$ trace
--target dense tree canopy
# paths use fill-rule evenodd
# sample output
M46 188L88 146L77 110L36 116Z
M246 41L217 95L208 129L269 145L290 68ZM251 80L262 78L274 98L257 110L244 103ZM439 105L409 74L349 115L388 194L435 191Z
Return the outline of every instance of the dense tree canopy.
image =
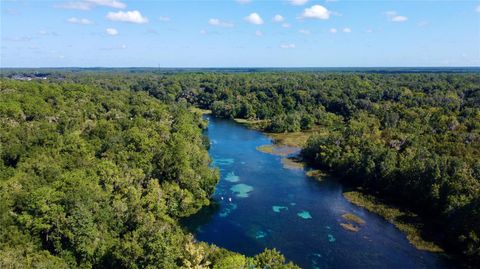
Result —
M15 231L7 231L8 237L28 236L32 239L20 241L33 242L49 252L35 252L38 258L53 253L59 262L69 259L78 263L99 264L93 257L103 257L101 261L122 264L121 258L133 261L157 253L140 246L149 229L131 230L141 221L159 221L158 217L130 219L126 216L138 216L128 210L157 210L163 225L175 230L172 220L192 213L207 202L217 178L206 167L208 158L203 148L199 129L194 127L202 124L184 109L189 105L211 110L216 117L258 120L268 132L292 132L314 128L321 131L311 136L302 153L304 158L313 164L340 174L345 182L362 187L439 223L438 229L446 235L445 246L452 252L479 262L480 256L480 77L477 73L413 73L409 74L292 72L228 73L205 72L165 73L145 72L69 72L53 71L47 75L57 85L27 84L30 94L22 93L16 83L8 81L2 88L2 157L1 170L3 203L2 218ZM162 193L159 205L153 208L141 203L144 199L157 197L149 192ZM86 202L84 206L74 206L64 202L66 193ZM73 221L85 222L78 226L93 232L64 230ZM250 261L243 256L225 258L222 263ZM97 221L98 216L83 217L94 210L110 213L101 214L105 222ZM88 223L107 223L116 227L110 233L105 233L111 226L96 227ZM82 238L87 241L95 237L96 243L83 249ZM169 232L169 242L186 238ZM117 257L121 251L131 253L132 257ZM87 192L75 191L73 186L84 186ZM263 265L266 259L259 256L254 260ZM86 178L101 180L92 185ZM127 233L117 227L121 225L128 227ZM65 215L65 208L72 208L73 212ZM112 218L123 225L110 224ZM154 102L147 94L163 103ZM171 257L177 255L172 247ZM137 207L124 206L131 203Z
M124 90L110 91L86 84L31 82L1 80L0 101L0 268L248 268L263 268L264 262L202 243L198 243L178 225L179 218L193 214L208 203L218 179L217 171L209 167L210 162L201 129L204 124L199 116L194 114L183 104L164 104L142 92L134 93ZM293 264L286 264L281 254L266 252L262 256L276 255L275 268L295 268Z
M123 87L136 91L145 91L163 101L180 103L186 102L205 109L211 109L216 117L263 120L265 130L276 132L291 132L309 129L316 124L322 131L312 136L302 152L307 161L342 175L342 179L354 185L365 187L399 205L406 206L438 223L445 223L438 228L446 235L445 246L455 253L460 253L471 259L480 259L480 226L478 206L480 195L480 76L476 73L455 74L439 73L386 74L346 73L299 73L278 72L272 73L233 74L217 73L149 74L130 74L123 79L129 82ZM93 81L116 88L107 75L91 75ZM68 74L67 80L84 81L85 77Z

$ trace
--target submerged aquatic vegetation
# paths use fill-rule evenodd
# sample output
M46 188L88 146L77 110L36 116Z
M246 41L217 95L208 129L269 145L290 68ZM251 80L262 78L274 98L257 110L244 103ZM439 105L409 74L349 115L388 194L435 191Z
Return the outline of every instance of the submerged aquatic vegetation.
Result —
M328 240L331 244L332 243L336 241L336 238L331 234L326 235L328 236Z
M230 172L225 176L225 180L231 182L237 182L241 179L238 178L240 177L234 174L236 173L232 172Z
M232 158L213 158L213 163L212 161L213 166L215 166L230 165L234 163L234 159Z
M260 239L266 237L267 235L267 233L261 230L260 230L256 232L255 237L256 239Z
M340 226L346 230L349 231L354 232L358 232L360 229L360 227L352 224L350 223L340 223Z
M285 169L290 169L299 170L303 169L305 164L302 162L301 162L294 158L282 158L281 161Z
M236 208L237 210L237 204L235 203L229 203L220 211L219 216L222 217L226 217L232 213Z
M244 198L248 197L250 192L253 190L253 187L249 185L241 183L239 184L237 184L231 187L230 190L235 193L237 197Z
M279 213L283 210L288 210L288 207L284 206L272 206L272 210L276 213Z
M302 211L296 214L298 215L298 216L304 219L312 219L312 217L310 213L311 212L306 211Z
M297 153L301 150L297 147L285 146L277 145L273 144L275 145L264 145L256 147L257 150L261 152L284 157Z

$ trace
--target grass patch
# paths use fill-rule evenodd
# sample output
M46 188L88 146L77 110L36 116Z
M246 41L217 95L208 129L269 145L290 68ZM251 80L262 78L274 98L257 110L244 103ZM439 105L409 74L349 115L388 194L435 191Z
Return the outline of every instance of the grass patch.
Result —
M327 176L323 171L315 169L314 169L306 172L306 176L309 177L313 178L320 181L323 180L324 177Z
M284 168L289 169L293 169L300 170L304 168L305 164L297 159L293 158L282 158L281 161L283 165Z
M197 113L201 115L211 114L212 112L211 110L203 109L195 107L191 107L191 109L190 110L195 113Z
M284 146L272 145L264 145L256 147L257 150L261 152L284 157L288 156L288 155L296 153L300 151L300 149L295 147Z
M422 231L425 227L417 215L413 213L401 210L383 203L373 196L364 194L357 191L351 191L343 193L343 196L350 202L365 209L381 216L394 225L401 231L406 234L408 241L418 249L433 252L443 252L443 249L434 243L426 240L422 237Z
M258 130L263 130L267 124L268 122L268 120L255 120L247 119L235 118L234 120L235 122L246 126L246 127Z
M294 147L303 147L306 143L311 134L325 131L320 126L316 126L312 128L312 129L304 131L299 132L281 133L267 133L268 136L272 138L275 142L275 143Z

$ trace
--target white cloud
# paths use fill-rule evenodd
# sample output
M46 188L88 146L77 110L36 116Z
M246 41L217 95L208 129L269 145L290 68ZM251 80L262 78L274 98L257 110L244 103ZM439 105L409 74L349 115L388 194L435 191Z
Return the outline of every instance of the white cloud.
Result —
M133 10L135 11L129 11L125 12L121 11L115 12L109 12L106 17L108 19L112 21L116 21L134 23L139 24L148 22L148 18L144 17L138 10Z
M390 21L395 22L403 22L408 20L408 17L400 15L398 15L396 11L387 11L389 12L385 12L385 14L388 18Z
M308 1L309 0L289 0L290 4L299 6L302 5L306 4Z
M408 20L408 18L404 16L396 16L392 18L391 21L396 22L403 22L407 20Z
M283 16L278 14L273 17L273 21L278 23L279 22L283 22L285 20Z
M208 23L213 26L226 27L232 27L234 26L233 23L220 20L221 19L214 18L212 18L208 20Z
M92 4L91 3L83 2L65 2L67 3L58 4L53 7L59 8L66 9L84 10L89 10L92 8Z
M84 0L87 2L97 6L104 6L113 8L117 8L122 9L126 7L126 4L122 3L121 1L115 0Z
M476 7L475 11L480 13L480 4Z
M373 29L368 29L364 31L367 33L373 33Z
M160 20L158 21L167 22L171 21L171 17L167 16L160 16L158 19Z
M82 18L72 17L68 19L67 22L74 24L79 24L86 25L93 24L94 22L88 19L84 18Z
M351 28L350 28L347 27L343 29L343 32L346 33L351 33L352 32Z
M297 46L296 45L292 43L287 43L289 44L282 44L281 43L280 48L285 49L293 49Z
M304 29L300 29L299 32L301 34L305 35L309 35L312 33L308 30Z
M247 4L251 3L251 0L236 0L237 3L242 4Z
M117 29L113 28L107 28L106 31L107 34L113 36L118 35L118 33L119 33Z
M200 34L204 35L208 33L207 30L203 29L201 31L200 29Z
M330 31L330 33L337 33L337 29L336 28L332 28L328 31Z
M243 18L248 22L252 24L259 25L263 24L264 22L263 20L258 13L251 13L247 17Z
M291 24L287 23L283 23L282 26L284 28L290 28L291 26Z
M262 37L263 36L263 32L259 30L258 29L255 33L256 36L258 37Z
M311 7L304 9L304 12L303 12L301 17L303 18L320 19L325 20L329 19L330 15L331 12L326 8L320 5L315 5Z

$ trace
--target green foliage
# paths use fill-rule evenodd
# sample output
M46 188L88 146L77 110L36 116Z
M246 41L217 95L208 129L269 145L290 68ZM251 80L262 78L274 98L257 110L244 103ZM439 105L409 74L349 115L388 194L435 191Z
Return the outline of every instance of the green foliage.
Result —
M199 119L184 108L172 105L164 105L143 93L134 94L124 91L111 92L73 84L51 84L2 80L0 96L1 183L0 187L1 207L1 268L64 268L69 267L176 268L185 250L185 235L177 223L177 217L190 215L208 203L218 178L217 173L208 167L210 161L204 146Z
M116 264L120 267L145 267L152 259L159 259L164 267L180 266L185 244L178 244L180 239L186 240L176 223L178 218L192 214L207 203L219 176L208 168L209 160L205 148L209 142L202 137L200 127L205 124L186 109L188 105L212 110L213 116L261 121L266 130L280 133L314 129L320 132L311 136L302 153L305 159L313 164L341 174L344 181L366 188L435 222L444 223L438 229L446 235L444 245L455 253L477 262L480 258L479 204L480 188L480 78L477 73L444 73L380 74L307 72L241 73L187 72L183 73L113 72L58 72L53 77L63 77L53 83L23 83L3 79L0 94L0 156L1 227L8 227L2 241L2 250L23 238L24 256L46 250L49 255L69 264L83 266ZM205 249L211 267L224 258L223 262L243 265L243 259L217 250ZM163 256L159 257L142 237L150 237ZM173 234L156 233L149 230L157 224ZM76 191L75 186L80 186L84 191ZM170 238L165 244L161 239Z

